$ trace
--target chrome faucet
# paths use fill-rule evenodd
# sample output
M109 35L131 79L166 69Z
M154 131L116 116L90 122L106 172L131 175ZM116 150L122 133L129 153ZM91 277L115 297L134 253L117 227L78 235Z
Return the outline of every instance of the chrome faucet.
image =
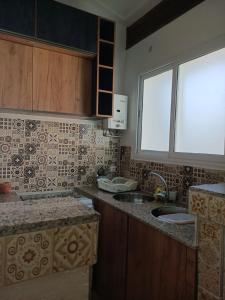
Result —
M151 175L158 177L162 182L164 185L166 194L165 192L165 202L169 200L169 191L168 186L165 179L164 178L164 177L159 174L159 173L151 171L146 171L147 173L146 175L150 176Z

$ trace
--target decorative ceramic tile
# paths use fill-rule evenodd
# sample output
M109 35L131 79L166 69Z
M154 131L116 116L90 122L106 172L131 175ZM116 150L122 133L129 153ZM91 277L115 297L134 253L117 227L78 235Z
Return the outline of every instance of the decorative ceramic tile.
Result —
M182 202L187 204L188 194L188 190L191 185L195 185L207 183L212 183L225 182L225 172L217 170L209 170L187 166L183 166L167 164L157 163L149 161L138 161L131 159L131 147L126 147L122 146L120 153L120 175L125 177L132 178L142 181L139 187L144 191L150 191L155 190L158 184L157 180L156 182L151 181L147 178L141 178L141 174L143 170L150 170L159 172L166 180L170 189L178 191L178 201Z
M203 288L212 294L217 297L220 297L221 281L220 283L221 278L219 270L211 269L213 268L208 269L206 265L205 268L201 267L201 269L198 274L198 278L199 286Z
M224 198L221 202L221 215L220 213L221 218L221 222L224 226L225 224L225 203Z
M212 294L208 292L204 289L200 287L199 286L198 293L198 300L222 300L222 298L221 297L217 297Z
M191 213L196 214L202 217L208 217L208 207L209 197L208 195L204 193L194 192L191 191L190 194L189 209Z
M6 255L5 274L5 284L8 285L18 282L26 280L31 279L45 275L50 274L52 269L52 245L53 231L51 230L44 231L11 236L5 238Z
M223 241L223 229L222 225L212 222L203 218L198 218L198 243L199 247L198 254L198 279L199 285L214 295L220 298L221 294L222 282L221 280L222 268L223 259L222 261Z
M89 124L77 124L75 120L73 123L65 122L26 120L20 119L16 116L15 118L0 118L0 178L6 179L12 182L12 189L18 191L45 191L58 190L62 188L71 188L84 184L88 184L87 177L92 176L96 169L96 165L106 167L110 166L111 164L116 165L116 172L119 173L119 144L118 139L109 138L104 136L102 128L98 128L96 120ZM102 153L97 154L100 145Z
M4 267L5 259L4 255L5 251L5 240L4 238L0 238L0 287L3 286L4 280Z
M208 207L209 219L214 222L220 224L222 224L224 220L225 214L224 216L225 209L224 200L221 199L221 198L213 196L210 196L209 198ZM223 208L223 212L222 210Z
M202 218L198 218L198 236L199 242L205 241L207 242L211 242L219 249L220 246L221 248L221 244L223 232L223 227L220 225L210 221Z
M70 269L77 267L88 265L92 265L96 260L97 230L97 223L96 222L92 223L84 224L68 227L60 228L55 232L54 243L53 271L56 272L62 271Z

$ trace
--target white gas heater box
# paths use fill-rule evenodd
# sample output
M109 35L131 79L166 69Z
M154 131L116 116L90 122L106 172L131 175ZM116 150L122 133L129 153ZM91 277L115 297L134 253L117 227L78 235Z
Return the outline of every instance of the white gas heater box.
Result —
M127 115L128 101L128 97L124 95L114 94L114 101L113 114L113 118L110 118L103 121L103 125L105 129L109 129L126 130L127 128Z

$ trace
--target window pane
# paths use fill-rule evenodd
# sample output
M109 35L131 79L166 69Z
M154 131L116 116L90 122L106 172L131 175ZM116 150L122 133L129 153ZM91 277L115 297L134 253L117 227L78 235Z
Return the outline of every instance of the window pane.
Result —
M213 154L224 155L225 123L225 49L220 50L183 64L179 68L177 109L176 116L176 127L175 150L177 152Z
M169 151L169 143L170 121L171 104L172 86L172 77L174 71L170 70L160 74L144 80L143 93L143 102L142 125L142 134L141 149L144 150L165 151Z

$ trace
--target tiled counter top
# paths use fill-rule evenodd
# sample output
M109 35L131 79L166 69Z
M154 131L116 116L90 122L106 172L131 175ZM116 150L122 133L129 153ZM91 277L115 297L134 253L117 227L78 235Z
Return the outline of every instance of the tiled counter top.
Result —
M151 215L151 210L157 207L162 206L162 203L157 202L153 202L141 204L125 203L114 200L112 194L104 192L99 190L95 187L82 187L77 189L80 193L92 198L96 198L103 201L116 208L141 221L150 225L164 233L169 236L175 239L192 248L196 248L195 235L195 225L191 224L181 225L171 224L159 221Z
M225 242L225 183L220 183L218 184L206 184L190 188L189 197L189 210L197 216L197 238L199 251L198 252L198 299L225 299Z
M34 200L20 201L16 200L16 195L9 194L4 196L5 202L0 195L0 236L12 235L15 234L52 228L56 228L69 225L76 225L74 224L93 222L98 220L98 214L92 209L86 207L75 199L71 197L42 199ZM10 201L13 197L16 201Z
M194 186L190 187L190 190L197 191L209 194L216 196L225 198L225 183L219 183L217 184L207 184L196 186Z
M1 287L5 287L28 280L51 275L55 273L72 270L78 268L91 266L96 262L97 248L98 224L99 214L92 209L85 206L72 196L52 198L41 198L37 200L30 200L22 201L12 193L0 198L0 284L0 299L1 297Z

